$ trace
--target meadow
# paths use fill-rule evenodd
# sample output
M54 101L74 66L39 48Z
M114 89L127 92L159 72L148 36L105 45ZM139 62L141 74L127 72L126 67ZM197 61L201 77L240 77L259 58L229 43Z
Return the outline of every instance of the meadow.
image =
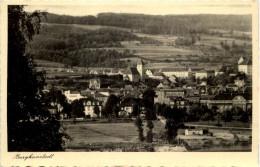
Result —
M134 124L134 122L126 123L87 123L83 122L81 123L75 123L77 124L68 123L64 124L65 129L66 127L66 132L72 139L72 141L68 142L67 145L67 149L71 149L75 148L79 149L82 148L87 147L95 143L97 144L98 143L102 144L107 143L139 143L138 138L138 133L137 128ZM155 138L159 138L164 132L165 131L164 126L160 121L152 121L154 122L154 126L153 133L155 134ZM144 123L144 134L146 135L147 128L146 127L146 123Z

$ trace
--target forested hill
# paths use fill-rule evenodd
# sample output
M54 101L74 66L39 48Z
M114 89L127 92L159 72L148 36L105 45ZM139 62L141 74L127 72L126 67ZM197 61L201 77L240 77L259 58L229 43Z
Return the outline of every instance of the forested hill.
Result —
M252 32L252 15L205 15L166 15L162 16L158 15L131 14L100 13L96 16L73 16L59 15L47 13L47 19L42 20L49 23L70 24L96 25L113 26L117 27L128 28L138 32L152 34L165 34L180 35L184 35L191 31L195 31L203 33L207 33L209 29L219 29L245 31Z

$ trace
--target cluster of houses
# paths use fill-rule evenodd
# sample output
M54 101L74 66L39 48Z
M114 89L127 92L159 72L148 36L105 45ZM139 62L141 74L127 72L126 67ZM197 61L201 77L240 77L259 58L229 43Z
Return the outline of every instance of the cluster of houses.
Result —
M212 71L188 69L187 68L163 69L158 72L154 72L151 70L144 70L144 62L140 59L137 63L137 67L129 67L122 73L123 77L123 80L128 80L134 82L140 82L139 86L127 85L121 88L101 88L101 80L97 78L89 80L89 89L78 91L73 91L67 90L63 92L68 102L71 103L75 100L84 99L83 106L84 104L84 112L86 116L97 117L93 109L97 106L101 112L111 94L119 97L120 101L119 106L121 115L129 115L133 112L134 107L138 107L141 111L145 112L142 100L142 95L147 87L142 81L144 81L145 77L148 77L160 80L160 83L154 90L156 94L154 98L154 103L166 104L172 107L175 106L189 110L191 105L195 103L207 106L210 109L215 108L219 113L234 108L238 107L245 111L252 108L252 83L246 83L244 79L237 78L234 83L224 86L220 85L216 86L208 85L206 81L199 84L193 82L189 82L184 85L179 85L175 83L178 78L186 78L192 75L198 78L204 78L221 74L223 71ZM248 58L241 58L238 63L238 70L248 75L252 75L252 61Z

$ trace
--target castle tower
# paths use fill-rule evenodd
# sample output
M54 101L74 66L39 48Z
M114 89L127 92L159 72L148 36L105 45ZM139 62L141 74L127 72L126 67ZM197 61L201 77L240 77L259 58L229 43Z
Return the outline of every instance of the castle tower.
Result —
M145 79L144 67L143 66L144 64L141 57L137 62L137 69L140 75L141 79L141 81L144 81Z

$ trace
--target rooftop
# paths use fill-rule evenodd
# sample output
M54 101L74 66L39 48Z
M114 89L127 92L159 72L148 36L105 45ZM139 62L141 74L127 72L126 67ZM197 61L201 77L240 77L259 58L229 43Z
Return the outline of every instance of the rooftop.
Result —
M124 74L131 74L136 75L140 75L136 67L129 67L125 70Z

